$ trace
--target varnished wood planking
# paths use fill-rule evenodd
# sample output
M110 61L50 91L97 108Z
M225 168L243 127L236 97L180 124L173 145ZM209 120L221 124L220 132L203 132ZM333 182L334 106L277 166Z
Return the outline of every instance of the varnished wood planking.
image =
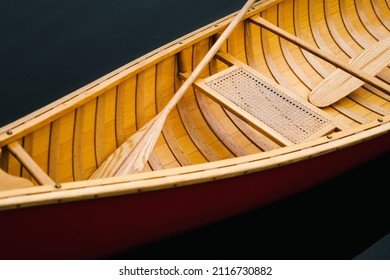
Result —
M142 127L157 114L156 101L156 65L152 65L152 66L146 69L142 72L137 75L136 100L136 120L138 129ZM163 166L160 162L154 151L150 155L148 163L152 170L158 170L163 168Z
M131 135L137 130L136 115L136 96L137 80L137 76L133 76L128 79L122 83L118 85L117 95L123 103L122 105L117 104L117 127L121 125L124 130L124 135L126 139ZM118 144L124 141L122 134L117 140ZM124 111L119 113L122 109Z
M22 141L22 145L26 152L31 155L33 150L33 139L32 134L29 134L24 137ZM23 168L22 170L21 177L23 177L31 181L35 184L37 184L37 183L26 169L27 168Z
M280 146L273 142L268 138L253 128L244 121L233 114L234 113L229 112L227 114L229 117L249 140L252 141L255 146L259 148L258 152L263 151L268 151L276 148ZM255 148L250 148L253 149Z
M50 154L49 152L50 146L51 125L47 125L37 130L32 133L32 141L31 146L32 144L31 156L35 161L42 169L44 171L47 173L49 172L49 160Z
M358 14L363 26L371 35L372 36L378 40L384 36L389 32L382 24L376 15L372 7L371 2L372 1L362 0L355 0L356 5Z
M225 111L222 111L223 116L217 117L214 110L212 110L204 96L203 93L196 91L196 95L197 101L201 110L202 114L210 127L213 131L217 137L225 146L231 153L237 156L242 156L247 154L243 148L242 144L236 141L232 135L237 129L232 123L229 118L229 122L226 122L227 116L225 115ZM221 108L217 108L216 110L221 110Z
M376 14L378 18L381 22L383 26L385 26L390 32L390 7L387 1L389 0L372 0L370 1Z
M312 25L312 19L311 15L306 12L309 8L309 0L301 0L299 1L294 1L294 12L291 16L294 20L294 26L297 37L300 38L309 43L313 46L318 46L318 45L313 34L313 29L317 25ZM317 72L321 78L317 81L321 81L330 71L334 69L334 67L328 63L314 55L302 49L302 53L310 64L313 70Z
M329 31L332 37L338 46L349 58L355 56L357 52L361 49L356 43L347 31L343 22L340 16L339 4L338 1L333 1L325 0L324 3L325 20ZM352 5L346 8L352 10L355 8L353 2Z
M369 47L370 45L374 43L380 38L379 32L375 31L366 32L369 30L376 30L376 28L373 28L369 25L364 25L364 21L368 19L364 16L364 12L358 12L362 8L358 6L362 3L359 1L354 1L353 9L349 7L353 5L348 6L348 2L340 1L340 16L348 33L350 33L352 38L364 49ZM373 35L369 33L371 32L379 35L379 37ZM361 18L362 15L365 18Z
M210 146L210 144L218 140L208 126L202 115L196 102L195 94L193 88L190 88L177 105L180 117L187 132L190 136L193 142L203 156L209 161L220 159L220 157ZM195 44L192 51L188 51L184 54L191 57L191 60L184 57L181 58L182 62L182 67L191 73L194 66L195 67L207 52L209 49L209 40L207 39ZM206 77L210 74L208 69L204 69L201 74L201 76Z
M317 46L321 49L330 53L342 59L347 60L348 56L342 51L334 41L334 39L329 31L329 29L326 20L325 9L324 5L323 0L308 0L309 10L310 8L311 13L309 14L311 31L313 33L313 37Z
M85 110L85 105L82 105L76 110L75 115L74 128L73 151L73 172L74 180L78 181L86 179L84 175L84 171L83 148L84 148L82 138L83 138Z
M295 74L296 78L291 75L292 80L291 84L293 85L295 93L302 97L306 99L310 92L310 86L314 85L316 81L311 78L312 76L316 77L316 73L309 64L306 63L306 60L303 56L301 51L299 47L280 38L279 40L282 53L291 71ZM295 36L296 32L294 27L293 16L288 16L294 14L293 10L294 8L292 1L287 1L287 3L279 4L278 7L278 26L287 32ZM283 73L284 76L287 75Z
M96 114L97 106L96 108L97 101L93 100L84 105L82 121L83 121L82 126L81 136L82 156L81 154L82 159L82 163L84 170L83 174L84 179L89 178L97 166L96 161L96 155L95 151L96 147L95 148L96 143L95 138Z
M51 127L50 142L49 167L49 176L53 178L57 182L66 182L74 180L73 173L73 137L75 121L75 112L71 112L57 120L53 122Z
M97 166L100 166L105 159L117 148L116 143L115 118L115 112L116 92L117 88L114 87L97 98L97 104L95 126L95 147Z
M177 139L174 132L177 126L172 126L172 118L168 117L162 131L164 137L160 141L161 143L156 145L155 149L164 168L169 168L175 166L190 165L191 161L183 151L183 149ZM158 111L162 110L170 98L174 95L177 72L176 67L176 55L157 64L156 75L156 102ZM170 115L177 115L177 112L174 108ZM176 123L180 126L180 123Z
M274 80L281 85L286 88L295 93L295 91L290 83L284 78L282 73L288 68L282 54L281 55L280 49L279 38L274 34L266 30L262 30L261 36L262 40L262 48L264 55L265 61L271 73ZM277 25L277 9L275 8L270 11L264 12L262 13L262 17L276 25Z
M240 23L235 30L229 37L227 41L227 52L233 55L238 59L245 63L247 63L247 59L245 46L244 41L245 43L245 25L244 23Z
M40 166L35 162L31 155L26 152L22 146L18 141L15 141L7 145L7 148L12 155L23 165L39 184L44 185L54 185L54 181L48 176L46 172L42 170Z

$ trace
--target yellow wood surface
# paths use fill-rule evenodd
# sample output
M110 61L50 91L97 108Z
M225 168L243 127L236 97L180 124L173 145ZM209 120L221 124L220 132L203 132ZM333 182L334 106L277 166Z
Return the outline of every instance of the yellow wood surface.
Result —
M235 106L227 107L218 96L211 98L201 91L199 80L195 79L178 97L177 92L234 19L237 12L209 24L139 58L56 101L12 123L0 128L0 168L6 174L2 178L16 179L15 188L7 186L0 191L0 207L26 206L114 195L186 185L255 172L313 157L352 145L389 132L390 95L384 88L390 84L390 67L385 67L371 81L380 81L382 88L364 82L359 87L330 105L315 109L332 119L332 128L299 144L284 143L278 135L262 125L254 126L250 116L238 117ZM205 80L235 65L247 67L289 93L295 99L305 103L314 89L336 72L339 64L348 66L351 73L359 75L366 68L354 65L377 43L390 38L390 11L386 0L367 1L359 0L266 0L257 2L220 46L216 55L203 65L198 78ZM175 100L156 134L145 137L156 137L156 144L148 150L142 160L146 162L140 173L113 178L108 172L128 166L119 164L118 158L126 158L134 142L126 140L133 137L164 109L171 100ZM326 52L326 60L317 55L319 51ZM259 19L271 24L266 29ZM109 177L103 179L87 180L91 177ZM290 41L280 36L281 30L287 36ZM61 183L61 189L54 188L55 183ZM383 60L378 58L377 62L369 60L376 65ZM103 176L94 176L99 169ZM112 154L113 160L105 166ZM329 138L320 135L330 133ZM364 72L365 77L374 75Z

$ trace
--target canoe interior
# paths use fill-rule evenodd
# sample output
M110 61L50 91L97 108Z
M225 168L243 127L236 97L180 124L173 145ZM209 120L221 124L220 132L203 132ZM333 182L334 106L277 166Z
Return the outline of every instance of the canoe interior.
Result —
M98 167L128 138L155 116L172 97L182 83L186 73L190 73L202 59L229 22L231 15L223 19L178 40L117 70L22 119L0 129L0 167L9 174L30 180L34 186L88 180ZM302 99L307 101L312 90L337 68L333 65L266 30L256 24L255 19L260 16L273 24L346 62L380 40L390 37L390 3L385 0L298 0L276 1L258 1L248 14L247 19L239 25L201 75L202 80L226 69L233 63L243 63ZM169 115L155 147L145 167L144 172L168 169L185 166L195 166L206 163L275 151L284 145L260 130L256 129L214 100L202 93L199 89L192 87ZM390 97L388 93L366 84L335 103L321 109L335 124L334 134L358 130L361 126L381 120L382 124L390 122ZM385 67L375 76L386 84L390 82L390 67ZM28 164L30 159L35 163Z

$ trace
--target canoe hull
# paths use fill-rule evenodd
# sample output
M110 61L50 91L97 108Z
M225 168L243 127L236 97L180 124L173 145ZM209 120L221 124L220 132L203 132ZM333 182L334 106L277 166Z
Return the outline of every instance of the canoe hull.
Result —
M266 205L292 195L363 164L379 156L390 152L390 134L388 133L379 137L333 152L306 160L267 170L237 177L178 188L75 202L39 206L0 212L0 222L2 226L0 252L0 259L99 259L157 240L171 236Z

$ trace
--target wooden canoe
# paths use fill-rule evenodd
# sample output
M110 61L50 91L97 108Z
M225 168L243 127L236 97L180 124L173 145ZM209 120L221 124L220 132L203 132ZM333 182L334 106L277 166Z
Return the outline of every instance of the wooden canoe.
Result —
M390 9L387 0L314 0L265 0L256 2L232 30L226 40L219 40L237 17L238 12L216 21L131 62L93 82L26 116L0 128L0 252L0 258L99 258L268 204L299 192L386 153L390 153L390 68L384 62L389 59ZM330 91L318 90L324 84L330 84L333 77L341 86ZM161 112L167 113L160 129L150 129L155 122L160 120ZM208 62L204 60L218 41L223 42ZM327 100L327 106L317 105L315 100ZM186 83L190 86L181 95L177 94ZM351 79L359 81L352 86L344 85ZM136 160L133 151L139 148L141 155ZM197 65L205 64L196 76ZM165 106L173 103L168 111Z

